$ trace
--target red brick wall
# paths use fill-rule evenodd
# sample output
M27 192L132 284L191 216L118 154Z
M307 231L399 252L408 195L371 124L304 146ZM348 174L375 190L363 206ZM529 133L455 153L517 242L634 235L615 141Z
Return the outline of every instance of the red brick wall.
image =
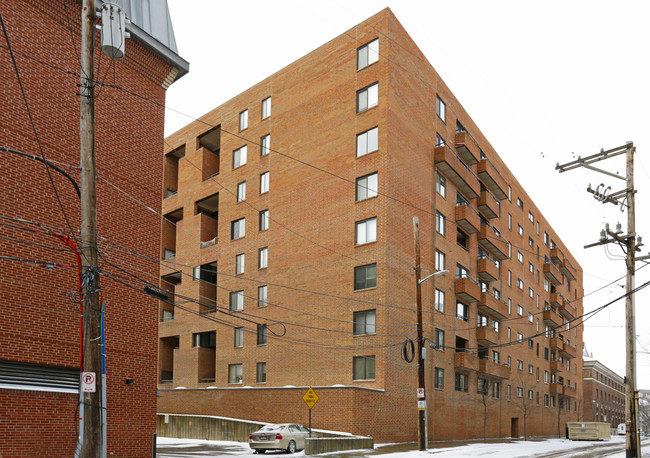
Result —
M160 250L160 219L134 200L159 211L162 178L163 108L114 89L104 88L96 103L98 175L108 181L98 180L98 228L101 239L101 266L108 272L119 272L106 262L111 262L157 284L158 265L117 248L117 244L156 260ZM22 262L0 260L0 358L79 368L79 319L76 305L70 297L78 290L77 260L64 243L53 236L0 225L0 255L61 263L52 270ZM71 38L63 1L39 2L25 0L4 3L2 12L41 145L48 160L63 162L62 167L79 182L79 175L74 166L79 163L79 118L78 77L28 59L33 57L73 73L80 69L72 38L79 50L80 3L69 0L66 5L73 33ZM100 291L106 302L106 331L108 387L108 451L117 456L149 456L155 428L157 301L121 284L102 273ZM4 456L71 456L76 442L75 419L76 396L28 392L3 391L0 397L0 452ZM68 228L42 163L0 152L0 215L52 226L52 231L68 233ZM4 40L0 55L0 144L23 152L40 155ZM115 81L111 69L109 81L164 104L165 92L161 85L171 67L132 40L127 41L125 60L115 63ZM52 170L52 175L73 231L79 229L79 201L70 182ZM110 61L103 57L98 77L104 74ZM125 378L135 378L135 385L126 386ZM127 192L131 198L112 187L109 182ZM17 224L24 228L39 228L28 224ZM2 219L2 224L17 223Z

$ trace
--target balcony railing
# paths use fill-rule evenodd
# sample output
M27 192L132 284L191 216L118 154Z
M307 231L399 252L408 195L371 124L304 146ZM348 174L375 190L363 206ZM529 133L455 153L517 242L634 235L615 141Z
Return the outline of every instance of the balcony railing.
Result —
M455 137L455 143L456 151L468 165L472 165L477 164L480 153L480 149L474 138L467 131L461 130L463 131L457 131Z
M543 321L547 324L553 327L558 327L562 325L562 319L554 310L550 309L548 310L544 310L543 313Z
M545 277L554 285L558 285L562 284L562 277L560 272L556 265L551 262L545 262L543 265L543 272Z
M489 375L496 378L503 379L508 379L510 375L511 368L503 364L498 363L490 359L480 359L479 364L479 370L478 372Z
M462 278L457 278L455 281L455 293L457 297L461 300L465 301L472 302L478 301L481 293L480 288L473 280L467 277Z
M495 197L487 190L482 190L478 199L477 204L478 208L481 212L487 219L491 219L499 217L499 204Z
M495 329L490 326L479 326L476 330L476 338L479 344L488 346L493 345L497 345L499 342L499 333Z
M465 352L456 352L454 355L454 364L455 368L469 370L474 371L478 371L479 367L479 360L478 356Z
M479 299L478 308L479 310L492 316L495 316L500 319L504 319L509 316L508 311L508 305L499 299L495 298L492 293L486 292L482 292Z
M474 209L467 205L457 205L455 208L455 219L458 226L462 229L469 234L472 234L478 232L480 228L480 218L478 214Z
M565 394L564 385L557 383L551 383L549 386L549 390L551 394L563 395Z
M494 196L500 200L506 199L507 195L505 191L507 187L505 180L489 160L485 158L478 163L477 170L479 177L485 186Z
M559 312L566 318L570 320L576 319L577 315L577 310L575 306L570 302L566 301L559 308Z
M570 358L576 358L577 351L576 347L566 342L565 341L561 350L560 349L560 354L565 357Z
M561 372L564 368L563 363L557 360L550 362L550 371L553 372Z
M508 250L507 243L498 235L494 231L489 225L482 225L478 237L479 244L495 258L500 261L508 258Z
M488 258L483 258L478 260L477 265L477 270L479 278L484 281L490 282L495 281L499 279L499 271L494 261Z
M444 173L468 199L476 199L480 188L478 178L466 163L460 158L456 152L446 145L442 145L434 148L434 161L439 170Z

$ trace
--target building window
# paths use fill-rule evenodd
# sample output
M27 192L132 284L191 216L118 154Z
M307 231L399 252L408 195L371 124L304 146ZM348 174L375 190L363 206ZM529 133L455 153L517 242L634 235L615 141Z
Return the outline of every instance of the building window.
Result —
M534 222L534 217L532 213L530 212L528 213L528 217L530 221L530 222Z
M228 367L228 384L242 384L242 364L230 364Z
M517 387L517 397L523 397L524 393L524 391L522 387Z
M528 373L530 374L534 374L534 366L532 364L528 364Z
M445 293L442 291L436 288L435 293L435 309L439 311L444 313L445 307Z
M245 145L233 151L233 169L237 168L247 163L247 146Z
M363 311L354 312L354 320L353 335L371 335L376 334L376 309Z
M371 356L359 356L353 358L353 380L375 380L375 356L373 355Z
M370 153L378 150L378 127L374 128L364 132L357 135L357 143L356 156L360 157Z
M265 383L266 381L266 362L259 362L257 363L256 374L256 382L259 383Z
M269 97L261 101L261 119L265 119L269 117L271 114L271 97Z
M518 233L521 237L522 236L524 235L524 230L522 226L518 224Z
M367 264L369 265L359 266L355 267L354 272L354 290L361 290L376 287L377 273L376 268L376 264Z
M438 95L437 97L436 110L437 114L443 122L446 122L446 105Z
M520 279L518 279L518 288L523 291L524 287L524 282Z
M511 385L507 385L507 400L510 401L511 399Z
M523 253L519 252L518 251L517 257L519 262L522 263L524 262L524 258Z
M236 274L243 274L245 270L245 254L241 253L243 254L240 254L236 255Z
M235 348L239 348L243 347L243 327L237 327L235 328L234 329L234 346Z
M380 40L376 39L362 46L357 49L357 70L360 70L375 62L377 62L379 57L379 41Z
M438 211L436 211L436 231L440 233L441 235L445 236L446 234L446 218L443 214Z
M445 270L445 253L442 252L436 249L435 267L437 271Z
M239 291L230 292L230 311L239 311L243 310L244 300L244 291L243 290Z
M193 333L193 347L209 348L212 349L216 348L216 331L207 331L209 332Z
M470 277L469 276L469 270L463 266L459 264L457 264L456 269L456 277L457 279Z
M260 140L260 154L261 156L265 156L269 154L270 150L270 134L261 137Z
M524 366L524 364L522 360L517 360L517 369L519 370L523 370Z
M438 133L436 133L436 147L443 146L447 145L446 144L446 143L442 136Z
M470 240L469 236L459 229L457 229L457 244L464 249L467 250L469 249L469 240Z
M508 214L508 229L512 229L512 218L511 214Z
M461 302L457 302L456 312L457 316L457 318L461 319L465 321L468 321L468 309L469 307L465 304Z
M245 201L246 197L246 183L245 181L237 184L237 202L241 202Z
M534 394L533 390L528 390L528 399L533 400L534 396Z
M355 223L355 245L360 245L377 241L376 235L377 236L376 232L377 218L375 217L366 220L360 221Z
M444 370L445 369L436 367L435 369L435 373L434 384L435 389L444 389Z
M547 232L544 232L543 238L544 244L548 246L549 242L549 236Z
M268 230L269 226L269 211L270 210L266 209L265 210L261 210L259 213L259 230L262 231Z
M445 338L445 332L442 330L437 328L435 329L434 340L434 344L436 349L443 350L444 352L445 344L444 342Z
M269 173L268 171L266 172L261 174L260 177L260 195L269 191Z
M360 201L377 196L378 192L378 175L376 172L371 174L357 178L356 181L356 201Z
M455 374L455 390L457 391L464 392L468 392L468 376L469 375L457 372Z
M519 342L523 342L523 334L522 334L518 332L517 335L517 341Z
M549 396L548 394L544 394L544 407L548 407L549 405Z
M258 250L258 267L259 269L263 269L268 267L268 247L263 247Z
M377 105L378 103L378 82L371 85L358 91L357 92L357 113L363 112Z
M534 267L532 263L530 261L529 263L529 267L528 265L529 271L529 272L534 273Z
M265 285L263 286L259 286L258 288L257 303L258 307L264 307L267 305L268 299L268 287L269 286Z
M438 172L436 174L436 190L444 199L446 196L446 178Z
M517 198L517 204L519 208L523 210L523 201L519 198Z
M239 113L239 130L241 131L247 128L248 126L248 110L245 110Z
M245 218L241 218L231 222L231 240L235 240L241 238L245 236Z
M267 342L267 328L266 324L258 324L257 327L257 345L265 345Z

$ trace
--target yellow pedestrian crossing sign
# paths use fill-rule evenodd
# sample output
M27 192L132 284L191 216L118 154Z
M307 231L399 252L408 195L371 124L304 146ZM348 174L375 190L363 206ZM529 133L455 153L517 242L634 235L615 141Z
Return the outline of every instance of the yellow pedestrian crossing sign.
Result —
M310 409L312 409L319 399L314 390L310 387L308 391L303 395L303 399L309 408Z

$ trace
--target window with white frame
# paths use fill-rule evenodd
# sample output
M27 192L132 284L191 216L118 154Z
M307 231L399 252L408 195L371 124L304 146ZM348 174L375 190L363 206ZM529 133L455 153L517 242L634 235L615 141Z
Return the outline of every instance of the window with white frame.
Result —
M445 347L445 331L438 328L435 328L434 339L434 348L444 351Z
M357 135L357 140L356 157L360 157L370 153L378 150L378 127L376 127L361 133Z
M517 204L519 208L523 210L523 202L521 198L517 198Z
M245 145L233 151L233 169L237 168L247 163L247 145Z
M379 42L378 38L362 46L357 49L357 70L360 70L375 62L377 62L379 58Z
M267 328L266 324L258 324L257 327L257 345L265 345L267 342Z
M377 240L377 218L373 217L365 220L356 222L355 225L355 244L358 245L374 242Z
M256 367L256 382L259 383L265 383L266 381L266 362L257 362Z
M258 250L258 267L259 269L263 269L268 267L268 247L263 247Z
M268 229L269 227L269 211L270 210L266 209L265 210L261 210L259 213L259 229L260 231L264 231Z
M529 220L532 222L534 222L534 217L532 213L530 212L529 211L528 216Z
M534 298L534 291L533 289L529 287L528 290L528 294L530 298Z
M243 378L243 371L242 364L230 364L228 367L228 384L242 384Z
M469 378L467 374L456 372L455 375L455 390L457 391L464 392L468 392Z
M268 171L261 174L260 175L260 195L269 191L269 181L270 177Z
M521 237L522 236L524 235L524 231L522 226L518 224L518 233Z
M518 288L523 291L524 287L524 283L523 280L519 279L518 280Z
M522 342L523 340L523 334L519 333L517 333L517 340L518 342Z
M524 366L524 364L522 360L517 360L517 369L519 370L523 370Z
M532 323L534 322L534 318L533 314L529 312L528 317L529 322ZM531 343L533 342L531 341L530 341Z
M519 316L523 316L523 307L520 305L518 305L517 308L517 313Z
M435 266L436 270L438 271L445 270L445 253L442 252L436 249Z
M358 266L354 268L354 290L361 290L376 287L377 279L377 270L376 263L368 264L369 265Z
M241 238L245 236L245 218L241 218L231 222L231 240L235 240Z
M512 229L512 218L511 214L508 214L508 229Z
M356 201L360 201L377 196L378 192L378 175L376 172L371 174L360 177L356 179Z
M235 348L239 348L243 347L243 338L244 334L243 332L244 328L242 327L237 327L235 328L234 329L234 346Z
M517 397L523 397L524 393L524 391L522 387L517 387Z
M456 308L456 312L457 318L466 321L468 321L469 316L468 318L469 309L468 305L465 304L461 302L457 302Z
M239 113L239 130L241 131L247 128L248 126L248 110L245 110Z
M268 285L258 286L257 303L258 307L264 307L267 305L268 301Z
M446 105L440 97L441 96L437 96L436 99L436 112L437 114L443 122L446 122Z
M269 97L261 101L261 119L265 119L269 117L271 114L271 97Z
M270 150L270 144L271 138L270 134L269 134L262 136L260 139L260 154L261 156L265 156L269 154Z
M529 267L528 265L529 272L534 273L534 266L530 261L529 263Z
M378 83L375 83L362 89L357 92L357 113L363 112L373 107L378 105Z
M518 251L517 257L519 262L522 263L524 262L524 258L523 253L519 252Z
M237 184L237 202L241 202L245 201L246 197L246 182L244 181Z
M446 234L446 218L443 214L438 211L436 211L436 229L441 235L445 236Z
M245 254L241 253L243 254L240 254L236 255L236 274L243 274L245 270Z
M230 311L239 311L243 310L244 302L244 290L239 290L241 291L236 291L230 292Z
M376 334L376 310L375 309L371 310L366 310L362 311L354 312L353 317L354 318L353 335L372 335Z
M353 357L353 380L375 380L375 356L373 355L371 356L361 356Z
M443 198L446 197L446 178L438 172L436 172L436 190Z
M444 389L444 370L445 369L436 367L435 369L434 388L437 389Z
M436 288L435 293L435 309L439 311L444 313L445 309L445 293L442 291Z

